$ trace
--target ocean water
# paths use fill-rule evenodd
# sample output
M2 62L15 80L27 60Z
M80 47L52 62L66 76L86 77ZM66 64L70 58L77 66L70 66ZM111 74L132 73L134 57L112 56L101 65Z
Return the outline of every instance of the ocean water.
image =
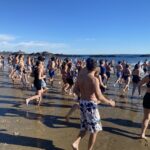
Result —
M150 61L150 56L142 56L138 55L140 56L134 55L126 55L116 56L118 55L114 56L107 56L109 55L103 56L94 56L90 55L86 56L81 56L77 57L73 56L67 58L70 58L74 60L79 59L86 59L90 57L97 59L95 60L99 60L101 59L111 61L112 59L115 63L116 65L118 61L120 61L124 60L128 63L133 66L134 65L140 61L141 63L142 64L145 60Z
M104 56L96 55L68 55L64 56L60 56L58 57L62 59L67 58L69 58L73 60L74 63L77 59L86 59L90 57L97 59L95 60L99 60L101 59L111 61L112 59L115 63L116 65L118 61L120 61L124 60L132 66L133 66L138 62L139 62L140 60L141 64L146 60L150 61L150 55L145 56L137 55L102 55ZM46 57L46 61L45 61L47 65L49 59L51 58L47 56ZM7 64L7 59L5 59L5 64ZM26 61L26 55L25 57L25 63Z

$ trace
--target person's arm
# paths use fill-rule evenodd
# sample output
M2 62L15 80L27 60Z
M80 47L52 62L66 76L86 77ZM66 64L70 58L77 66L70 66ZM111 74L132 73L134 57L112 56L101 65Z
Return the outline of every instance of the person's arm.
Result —
M147 83L149 79L148 76L145 77L139 82L138 89L141 96L141 86Z
M133 75L132 74L130 69L128 69L129 73L129 76Z
M105 72L103 75L106 80L107 80L107 76Z
M98 77L100 85L101 86L104 88L106 88L108 87L104 85L102 81L101 75L98 76Z
M93 84L93 89L94 87L95 94L98 100L99 101L103 103L105 103L112 106L115 106L115 102L111 100L109 100L103 96L103 95L100 90L99 86L99 82L97 78L96 78Z

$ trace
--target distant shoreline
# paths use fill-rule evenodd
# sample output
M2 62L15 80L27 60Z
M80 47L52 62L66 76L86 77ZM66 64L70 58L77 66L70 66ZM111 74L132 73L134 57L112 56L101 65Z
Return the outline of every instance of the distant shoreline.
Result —
M55 54L56 56L63 57L90 57L88 56L93 57L150 57L150 54L135 54L137 55L133 54L96 54L98 55L94 54L95 55L91 54L87 55L88 54L82 55L75 54L77 55L71 54Z
M22 51L14 52L8 52L2 51L1 53L0 51L0 55L8 55L12 54L13 55L17 54L32 55L37 55L35 56L39 55L48 56L65 57L90 57L88 56L93 57L135 57L133 58L138 57L150 57L150 54L56 54L45 51L41 52L33 53L26 53Z

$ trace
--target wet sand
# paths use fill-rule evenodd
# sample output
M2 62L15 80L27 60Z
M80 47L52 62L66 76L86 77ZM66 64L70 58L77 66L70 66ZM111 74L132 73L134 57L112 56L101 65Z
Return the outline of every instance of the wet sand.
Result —
M25 104L25 98L29 97L29 96L34 94L34 91L28 90L23 90L17 85L13 86L8 76L7 72L0 72L0 127L0 150L71 150L71 144L75 139L78 134L80 126L79 115L79 110L76 111L72 116L69 123L66 122L64 117L71 107L75 102L72 97L66 95L62 95L60 86L57 79L55 82L56 86L50 89L46 95L44 96L42 105L39 107L32 103L27 107ZM103 131L98 134L97 140L95 145L94 150L149 150L150 148L150 142L143 140L139 139L139 135L141 130L141 122L143 114L142 103L142 99L130 99L131 91L130 89L129 96L125 98L121 98L119 89L111 86L114 84L111 84L109 90L106 91L106 95L115 100L116 100L117 104L116 108L112 108L104 105L99 106L102 122L103 127ZM86 136L82 141L80 145L80 150L87 150L88 136ZM147 130L147 134L149 134L149 130Z

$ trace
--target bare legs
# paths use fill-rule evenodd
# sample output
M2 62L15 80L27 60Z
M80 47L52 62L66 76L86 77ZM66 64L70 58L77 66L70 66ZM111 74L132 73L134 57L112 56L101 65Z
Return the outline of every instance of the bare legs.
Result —
M82 138L86 135L86 131L80 131L80 132L77 138L72 145L73 150L79 150L79 144Z
M77 138L73 144L72 145L73 150L79 150L79 145L82 138L86 135L86 131L80 131L80 132ZM94 132L96 133L91 133L90 136L88 146L88 150L93 150L93 147L95 143L97 135L98 132Z
M96 140L97 134L99 132L94 132L96 133L91 133L90 136L88 146L88 150L93 150L94 145Z
M148 126L150 118L150 110L148 109L144 109L144 116L142 124L142 129L141 138L146 139L148 138L145 136L146 130Z
M54 79L50 77L49 82L50 82L50 86L53 87L53 85Z
M28 105L30 101L35 100L35 98L38 102L38 105L40 105L42 98L42 96L43 90L38 90L37 93L38 94L26 99L26 104Z
M133 96L135 92L135 91L138 87L138 83L133 83L132 96L133 98ZM138 91L140 97L140 92L138 88Z
M119 84L120 86L122 79L120 76L116 81L114 85L115 88L116 84Z
M126 82L125 81L125 86L123 90L124 93L127 92L130 84L130 80L131 80L129 76Z
M72 115L75 110L79 109L79 104L77 103L73 105L72 108L71 108L66 116L66 121L69 122L69 119L71 115Z
M132 98L134 94L137 87L138 87L136 83L133 83L132 94Z

